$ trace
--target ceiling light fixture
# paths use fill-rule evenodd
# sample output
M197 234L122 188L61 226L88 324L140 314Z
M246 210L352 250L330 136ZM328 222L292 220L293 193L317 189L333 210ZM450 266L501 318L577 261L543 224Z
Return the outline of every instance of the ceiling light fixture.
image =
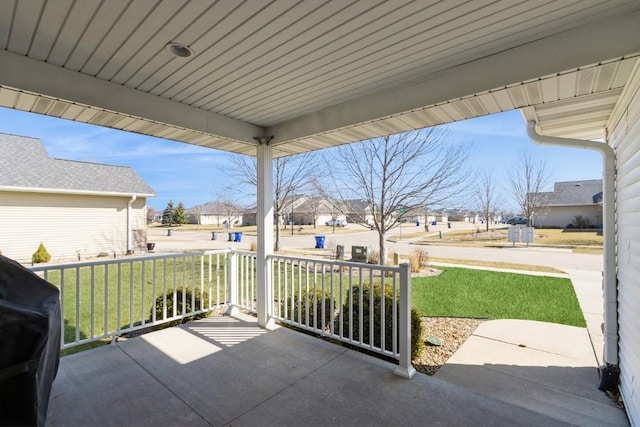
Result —
M165 45L165 48L168 52L177 57L189 57L193 55L193 50L187 46L180 43L174 42L170 42Z

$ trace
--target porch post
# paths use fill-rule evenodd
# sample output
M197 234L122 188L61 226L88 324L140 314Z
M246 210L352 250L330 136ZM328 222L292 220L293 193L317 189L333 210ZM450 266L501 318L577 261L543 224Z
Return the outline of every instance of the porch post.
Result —
M256 217L257 225L257 318L259 327L267 327L272 315L271 278L271 261L268 257L273 254L273 152L266 139L257 146L257 213Z
M399 326L399 364L394 373L405 378L410 379L415 375L416 371L411 362L411 298L410 275L410 265L407 263L400 263L400 294L399 315L400 319Z

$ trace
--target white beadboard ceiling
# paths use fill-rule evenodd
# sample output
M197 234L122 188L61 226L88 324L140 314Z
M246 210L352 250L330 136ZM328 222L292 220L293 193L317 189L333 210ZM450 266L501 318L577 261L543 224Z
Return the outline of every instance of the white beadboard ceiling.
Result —
M288 155L374 137L524 107L526 118L538 121L541 131L556 135L590 138L604 137L604 126L637 63L640 50L640 3L636 0L442 0L81 0L0 0L0 106L23 110L245 154L255 154L255 137L273 136L274 156ZM179 42L194 50L190 58L173 57L164 47L169 42Z

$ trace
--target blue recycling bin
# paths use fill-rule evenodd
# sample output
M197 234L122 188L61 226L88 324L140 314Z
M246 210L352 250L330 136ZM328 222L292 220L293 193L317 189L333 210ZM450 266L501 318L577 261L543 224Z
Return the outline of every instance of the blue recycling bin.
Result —
M234 235L234 241L237 242L241 242L242 238L242 232L235 232Z
M325 236L315 236L315 240L316 244L315 248L324 249L325 240Z
M420 225L420 221L416 221L416 226L419 227Z
M432 226L436 226L437 224L437 222L436 221L432 221L431 224Z

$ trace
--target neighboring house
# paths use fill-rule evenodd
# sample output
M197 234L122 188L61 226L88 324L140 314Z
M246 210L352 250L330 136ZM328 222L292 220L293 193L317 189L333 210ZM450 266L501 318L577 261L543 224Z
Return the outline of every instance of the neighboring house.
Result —
M335 218L336 219L348 222L345 215L340 212L339 209L334 201L322 197L300 196L296 196L292 204L284 207L285 216L289 221L293 220L293 223L297 225L323 225Z
M54 259L94 257L102 252L122 254L146 248L146 199L156 194L132 168L125 167L50 158L40 139L0 133L0 249L4 255L22 262L29 262L40 243L44 244Z
M334 218L342 220L346 222L346 216L340 212L339 208L336 203L326 198L301 195L296 195L284 203L281 210L280 225L289 224L292 220L295 225L314 225L312 224L322 225ZM254 209L253 211L244 213L244 225L255 225L256 214ZM274 217L274 223L278 220Z
M242 209L231 203L215 201L195 206L187 210L188 218L189 222L193 224L207 225L226 226L227 224L231 224L231 226L242 225L244 213Z
M347 222L354 223L360 223L373 224L374 220L372 211L371 206L367 201L354 199L345 201L346 206L344 209L346 216Z
M602 179L595 180L555 182L553 192L542 193L544 202L544 206L538 208L534 215L533 224L537 227L561 227L602 228Z

